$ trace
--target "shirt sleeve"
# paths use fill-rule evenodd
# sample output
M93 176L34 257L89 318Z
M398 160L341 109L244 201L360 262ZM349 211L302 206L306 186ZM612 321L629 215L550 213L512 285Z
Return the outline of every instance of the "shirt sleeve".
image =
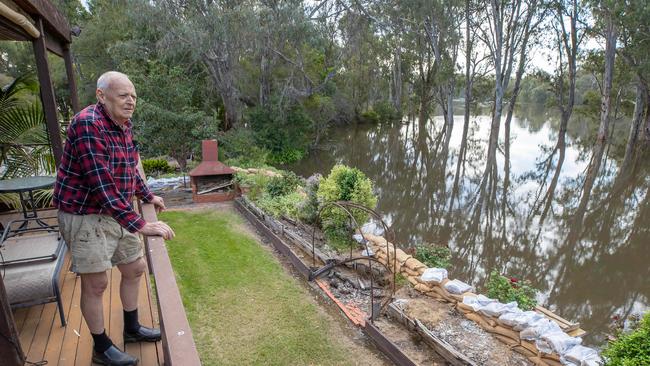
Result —
M135 195L140 198L143 202L147 203L152 201L154 197L153 193L151 193L148 187L147 187L138 171L136 169L135 178Z
M115 185L110 167L110 155L104 139L92 120L80 120L75 130L76 134L74 141L74 145L77 151L78 162L85 173L93 198L98 201L104 210L110 215L123 227L131 232L137 232L146 224L145 220L135 212L131 204L124 198Z

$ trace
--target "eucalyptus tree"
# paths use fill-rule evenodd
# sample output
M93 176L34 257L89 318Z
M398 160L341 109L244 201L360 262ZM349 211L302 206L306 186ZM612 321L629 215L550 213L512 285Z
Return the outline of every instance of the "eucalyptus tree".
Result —
M478 20L481 25L479 29L479 37L488 51L493 68L495 84L493 96L494 100L485 169L476 201L475 214L480 215L485 197L492 201L496 199L497 184L498 176L496 159L498 140L506 93L513 75L513 69L518 59L518 64L516 73L520 79L528 57L528 45L531 34L540 23L540 9L538 0L492 0L483 4L479 11L480 16ZM516 103L517 93L512 93L510 104ZM491 221L493 212L489 211L489 217Z
M549 3L553 16L549 29L552 33L553 49L557 51L555 74L550 80L555 97L555 104L560 111L560 122L558 134L558 141L546 161L546 173L549 173L554 162L554 157L557 152L558 156L553 176L544 195L539 207L533 207L533 212L538 212L541 208L540 225L544 220L549 211L559 179L560 173L564 162L566 149L566 135L568 124L574 109L576 98L577 63L581 45L587 33L586 22L588 14L588 9L582 0L556 0ZM538 198L546 184L545 179L540 185Z
M623 58L635 77L636 90L635 105L632 121L629 132L622 168L626 168L630 165L639 136L643 133L647 141L650 141L650 55L648 51L650 47L650 26L647 21L650 16L650 8L646 1L633 0L625 2L625 7L618 17L620 47L617 52Z
M592 11L596 18L596 29L605 40L604 66L602 83L601 88L601 101L600 122L596 139L591 158L584 181L582 193L576 212L573 218L573 226L569 235L572 237L579 235L582 227L582 223L596 178L600 170L603 155L606 147L611 116L611 97L616 51L619 28L616 21L617 14L620 14L621 7L608 1L601 2L597 0L592 6Z

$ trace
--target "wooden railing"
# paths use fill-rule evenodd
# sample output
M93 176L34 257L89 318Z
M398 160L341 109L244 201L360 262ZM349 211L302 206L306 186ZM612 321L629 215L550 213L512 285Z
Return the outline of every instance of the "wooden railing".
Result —
M201 363L185 311L165 243L163 238L159 236L145 236L145 245L146 255L149 267L155 281L158 311L162 335L162 342L165 366L199 366ZM155 209L152 204L141 204L141 214L148 223L158 221Z

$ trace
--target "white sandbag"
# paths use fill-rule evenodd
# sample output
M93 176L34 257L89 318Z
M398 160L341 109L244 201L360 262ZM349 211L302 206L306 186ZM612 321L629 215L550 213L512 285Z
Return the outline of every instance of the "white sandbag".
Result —
M372 257L375 255L371 248L366 249L368 250L364 249L361 253L361 256Z
M463 304L470 306L475 312L482 308L483 307L492 303L496 302L496 300L487 297L483 295L480 295L476 296L463 296Z
M517 308L517 303L515 301L505 304L495 301L481 307L478 311L483 314L488 316L497 317L509 311Z
M505 313L499 317L499 320L505 324L512 327L515 331L520 331L526 328L530 325L541 319L544 319L544 316L536 312L532 311L523 311L517 312L517 310Z
M571 348L581 343L583 339L576 337L572 337L568 335L561 330L543 333L535 343L537 348L544 353L555 353L562 355L568 351Z
M599 366L603 365L603 360L599 355L597 351L591 348L580 345L576 345L568 350L565 354L561 356L561 363L566 365L575 366Z
M377 223L371 221L366 223L362 226L361 230L365 235L366 233L378 236L383 236L384 234L384 230L382 226L377 224Z
M536 340L540 338L544 334L545 334L557 331L562 331L560 327L554 322L546 318L542 318L532 323L527 327L520 332L521 339L530 340Z
M360 244L364 244L364 239L362 235L360 234L355 234L351 237Z
M420 279L423 281L427 282L431 281L439 283L443 281L444 279L448 278L448 273L446 269L442 268L427 268L421 276Z
M460 295L464 293L469 292L473 290L473 287L468 284L456 279L446 282L444 286L447 291L452 294Z

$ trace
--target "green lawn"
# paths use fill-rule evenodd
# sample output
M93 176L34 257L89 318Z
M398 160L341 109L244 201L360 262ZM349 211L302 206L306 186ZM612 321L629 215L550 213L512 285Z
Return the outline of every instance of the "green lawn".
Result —
M285 273L276 259L247 233L242 230L243 218L228 211L162 212L160 219L170 224L176 232L176 238L168 243L169 252L198 349L204 365L334 365L355 364L353 355L332 332L331 326L310 299L307 290L298 283L296 279Z

